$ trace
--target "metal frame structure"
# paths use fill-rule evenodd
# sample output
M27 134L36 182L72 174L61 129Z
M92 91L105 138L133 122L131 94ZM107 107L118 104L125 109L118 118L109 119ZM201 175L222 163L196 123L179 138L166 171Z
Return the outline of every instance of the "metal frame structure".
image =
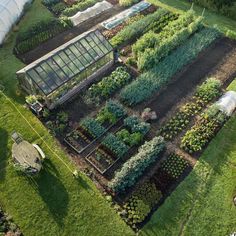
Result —
M94 69L98 70L107 64L109 62L114 61L114 56L113 49L108 40L107 41L98 29L93 31L87 32L73 39L39 59L24 68L16 73L22 87L29 93L39 93L46 97L47 97L66 84L77 79L79 83L91 75L88 70L94 65L100 67ZM82 79L78 76L82 74Z

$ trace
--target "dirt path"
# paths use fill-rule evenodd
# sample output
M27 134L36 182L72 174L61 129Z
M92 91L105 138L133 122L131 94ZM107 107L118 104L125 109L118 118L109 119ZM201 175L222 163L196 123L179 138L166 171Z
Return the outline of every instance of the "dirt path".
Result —
M152 110L156 111L158 116L159 120L165 116L181 99L191 93L193 90L212 70L214 68L220 63L222 63L222 58L226 57L232 50L236 48L236 42L226 38L222 38L209 48L199 55L198 59L187 67L185 70L176 75L173 81L169 84L168 84L166 89L165 89L155 96L154 96L152 100L136 107L135 109L142 110L146 107L150 107ZM228 81L233 75L236 71L236 65L233 69L232 67L229 72L224 74L224 81ZM226 67L229 61L226 61L224 65Z
M82 24L78 26L76 26L66 31L43 43L39 46L32 50L18 57L26 64L28 64L36 60L51 51L68 41L77 36L91 29L94 29L99 27L99 23L100 23L119 13L125 9L124 7L121 7L117 5L116 4L113 8L95 17L91 18L85 23Z

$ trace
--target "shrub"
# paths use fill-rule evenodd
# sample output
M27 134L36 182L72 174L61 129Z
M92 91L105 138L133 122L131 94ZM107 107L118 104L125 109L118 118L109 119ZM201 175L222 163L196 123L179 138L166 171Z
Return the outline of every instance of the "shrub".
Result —
M199 32L194 34L191 38L186 41L186 43L178 48L171 54L165 58L151 69L145 73L141 74L136 80L132 82L123 89L120 94L120 99L125 103L131 106L142 102L147 99L155 93L159 91L163 86L167 84L174 74L176 73L183 67L189 63L195 58L196 58L201 51L208 46L217 38L220 36L220 33L214 29L205 28Z
M116 172L114 177L111 181L108 186L115 192L124 191L127 187L131 187L143 173L148 166L152 163L156 161L159 157L160 152L164 149L165 143L164 145L164 140L163 138L159 136L144 144L139 148L138 153L130 158L122 167L120 171Z

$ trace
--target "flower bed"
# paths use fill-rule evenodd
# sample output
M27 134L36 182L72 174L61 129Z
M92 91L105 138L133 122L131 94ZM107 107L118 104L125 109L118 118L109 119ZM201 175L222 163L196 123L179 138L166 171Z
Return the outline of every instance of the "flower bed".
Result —
M194 34L191 38L186 41L186 43L178 48L168 56L150 70L145 73L141 74L136 80L132 82L123 89L120 94L120 97L122 101L130 106L135 105L151 97L155 93L159 91L163 86L167 84L174 75L176 73L198 56L198 55L202 50L210 45L214 40L220 36L220 34L217 30L208 28L204 28L199 32Z
M171 140L185 128L186 128L192 118L196 115L211 101L217 97L220 96L221 92L221 83L219 80L212 78L208 78L202 85L197 88L195 93L194 96L191 101L182 106L172 118L161 128L160 133L165 139L170 140Z

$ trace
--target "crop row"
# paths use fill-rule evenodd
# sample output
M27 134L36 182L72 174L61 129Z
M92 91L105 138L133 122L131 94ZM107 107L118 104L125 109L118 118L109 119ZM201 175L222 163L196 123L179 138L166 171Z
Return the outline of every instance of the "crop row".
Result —
M217 106L213 105L205 111L196 122L194 126L188 131L186 133L182 138L181 141L181 148L190 153L201 151L206 145L214 136L218 129L222 126L225 121L227 117L225 113L221 112Z
M204 28L199 32L195 33L192 37L187 40L185 44L179 47L168 56L150 70L140 75L136 80L132 82L123 89L120 94L120 97L123 102L131 106L139 103L151 97L155 93L159 91L162 87L168 83L175 73L176 73L198 56L199 53L205 48L211 44L214 40L220 36L220 34L217 30L208 28Z
M186 127L189 123L192 117L193 117L199 113L205 106L208 103L220 95L221 91L221 83L219 80L212 78L208 78L203 84L198 87L197 88L193 97L192 101L189 102L180 107L176 114L175 115L171 117L172 118L161 127L160 133L165 139L170 140L172 139Z
M71 24L68 20L64 19L52 19L48 20L44 20L37 23L31 28L28 30L18 34L16 41L16 44L14 48L14 52L17 54L22 54L27 52L38 46L49 39L54 37L61 32L65 31L71 27Z
M110 76L105 77L100 81L99 82L92 85L88 90L85 95L85 97L86 101L90 102L94 102L98 104L104 99L107 99L119 89L123 87L124 85L128 84L131 79L131 75L127 72L125 67L119 67L114 71L109 75Z
M137 154L133 156L126 162L125 162L120 171L116 172L114 178L110 181L108 185L114 192L118 192L123 191L127 188L133 186L137 180L143 173L147 167L148 167L160 157L160 152L164 149L165 145L164 140L163 138L159 136L154 138L150 141L144 143L139 149Z
M180 26L182 22L182 26L180 30L176 29L177 30L173 31L173 27L168 27L168 26L162 31L163 33L164 34L160 33L161 37L163 35L165 36L160 38L157 37L156 42L153 48L149 48L145 49L143 53L138 53L138 68L141 70L147 70L151 68L156 64L163 58L167 56L171 51L180 45L184 42L194 33L201 27L202 17L198 17L198 18L193 21L194 22L189 22L189 25L185 27L186 22L181 18L180 18L176 20L179 24Z
M157 26L155 24L162 25L162 29L168 22L170 16L173 16L173 14L168 12L168 11L162 9L158 9L157 11L152 14L150 14L139 20L132 23L133 24L128 25L123 29L116 35L111 39L111 44L115 47L119 46L126 42L130 40L133 40L139 38L143 33L148 31L148 30L152 29L153 26Z

